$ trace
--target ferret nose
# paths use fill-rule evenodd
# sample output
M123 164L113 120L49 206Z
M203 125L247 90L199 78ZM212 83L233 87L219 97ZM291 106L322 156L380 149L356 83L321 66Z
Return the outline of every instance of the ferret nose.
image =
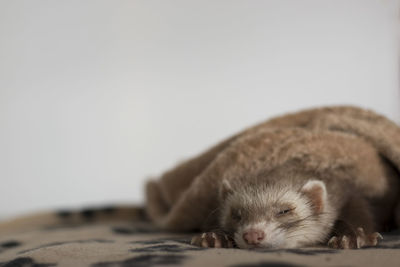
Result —
M243 233L243 238L246 243L249 244L257 245L258 244L265 238L265 234L264 231L256 229L251 229Z

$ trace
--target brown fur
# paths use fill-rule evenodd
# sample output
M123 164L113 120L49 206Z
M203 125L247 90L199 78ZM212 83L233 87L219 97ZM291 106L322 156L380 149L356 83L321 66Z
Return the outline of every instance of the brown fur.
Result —
M362 226L368 232L380 230L389 225L397 201L399 188L398 174L400 169L400 128L388 119L371 111L353 107L328 107L307 110L275 118L250 128L224 141L202 154L179 165L166 173L157 181L150 181L147 185L147 211L150 218L162 228L175 231L185 231L198 229L209 230L219 226L218 220L223 199L219 195L221 180L226 179L234 184L254 182L259 174L275 172L274 178L270 175L264 175L268 181L282 177L296 177L292 180L305 182L311 176L326 183L329 203L337 213L334 218L338 221L343 221L352 227Z

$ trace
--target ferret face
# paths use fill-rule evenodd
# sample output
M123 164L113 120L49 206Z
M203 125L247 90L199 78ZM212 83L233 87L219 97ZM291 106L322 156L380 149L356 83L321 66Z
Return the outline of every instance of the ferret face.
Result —
M320 181L312 180L297 188L292 186L282 184L266 185L261 188L250 185L237 189L233 189L228 182L224 181L222 197L224 197L221 217L220 222L222 229L232 234L237 246L241 248L253 248L257 247L266 248L290 248L314 244L318 243L324 239L329 230L323 229L328 227L321 224L322 220L318 217L324 212L324 205L326 201L326 192L325 185Z

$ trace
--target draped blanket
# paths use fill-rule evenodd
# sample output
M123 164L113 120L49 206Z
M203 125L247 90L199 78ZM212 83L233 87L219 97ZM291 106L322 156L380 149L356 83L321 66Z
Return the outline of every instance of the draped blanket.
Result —
M218 226L218 217L219 201L218 192L222 179L236 179L244 173L254 173L260 170L268 171L284 164L300 164L304 169L322 174L335 172L340 176L354 177L357 187L371 197L380 197L389 189L384 180L379 180L388 164L400 171L400 128L392 121L372 111L347 106L345 107L328 107L307 110L278 117L247 129L225 140L203 153L180 164L164 174L160 179L147 182L147 214L162 229L181 231L197 229L207 230Z

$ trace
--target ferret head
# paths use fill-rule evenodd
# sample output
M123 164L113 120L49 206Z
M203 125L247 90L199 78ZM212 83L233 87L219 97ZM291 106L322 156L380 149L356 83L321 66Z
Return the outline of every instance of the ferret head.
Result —
M322 181L316 180L309 180L301 184L294 185L292 184L274 183L260 186L260 183L235 186L226 180L223 180L220 192L221 201L223 206L221 210L220 225L226 232L231 233L238 247L243 248L253 248L257 247L266 248L290 248L309 245L314 245L323 241L333 225L332 221L326 216L327 212L327 194L325 185Z

